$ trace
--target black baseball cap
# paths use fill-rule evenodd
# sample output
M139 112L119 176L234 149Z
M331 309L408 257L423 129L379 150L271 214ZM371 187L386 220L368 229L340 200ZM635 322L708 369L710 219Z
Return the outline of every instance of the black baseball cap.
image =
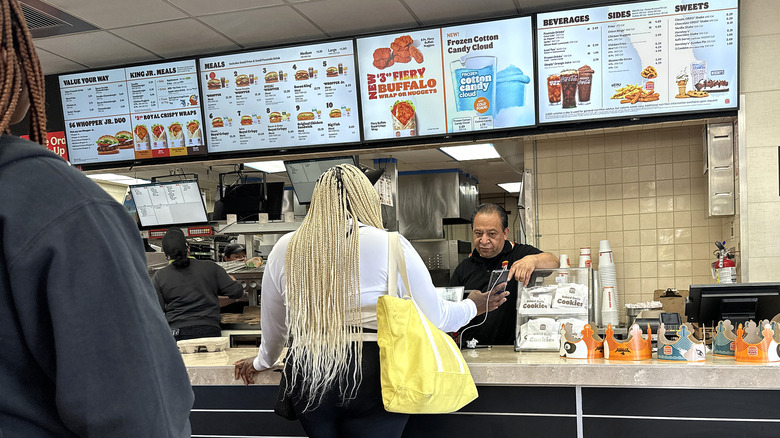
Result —
M232 243L228 245L227 245L224 250L224 256L227 257L231 256L233 254L240 252L246 252L246 251L245 247L237 243Z

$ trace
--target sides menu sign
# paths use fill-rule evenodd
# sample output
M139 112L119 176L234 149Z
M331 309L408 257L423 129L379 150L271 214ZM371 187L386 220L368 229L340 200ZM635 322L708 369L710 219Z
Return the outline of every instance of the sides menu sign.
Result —
M202 135L196 65L194 60L175 62L66 75L59 77L70 162L74 164L106 163L131 160L206 154Z
M532 126L535 122L534 99L532 37L529 17L357 39L361 86L361 105L363 120L364 139L371 140L515 127Z
M200 59L202 83L210 153L241 151L308 145L347 143L360 141L354 61L353 41L339 41L320 44L205 58Z
M537 15L537 44L540 123L651 114L701 111L737 107L737 78L738 0L676 1L664 0L542 14Z

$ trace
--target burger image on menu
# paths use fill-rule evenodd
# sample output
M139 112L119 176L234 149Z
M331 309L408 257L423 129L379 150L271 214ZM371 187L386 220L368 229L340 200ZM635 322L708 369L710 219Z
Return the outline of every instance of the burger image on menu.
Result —
M330 111L329 116L331 118L340 118L342 115L342 113L340 109L335 108Z
M248 75L242 74L243 75L238 75L235 80L237 88L238 87L240 87L249 86L250 82L249 77Z
M278 123L282 121L282 118L281 113L277 112L271 112L269 115L269 122L272 123Z
M326 76L329 77L337 77L338 75L338 68L333 66L326 68Z
M244 116L241 116L240 124L243 125L252 125L253 121L252 116L246 115L242 115Z
M209 79L207 83L207 88L210 90L214 90L223 88L222 87L222 83L220 79L212 78L213 79Z
M224 123L222 118L220 117L214 117L211 122L212 123L212 127L217 128L219 128L224 127Z
M265 82L268 83L274 83L279 81L279 77L277 72L275 71L270 71L272 72L268 72L265 76Z
M307 80L309 79L309 75L307 71L305 70L297 70L295 74L295 80Z
M118 143L117 139L113 136L109 135L102 135L97 141L97 147L98 155L104 155L115 154L119 153L118 147Z
M314 120L314 113L312 112L302 112L298 114L297 118L299 121L303 121Z
M134 145L133 144L133 135L128 131L119 131L114 136L118 142L119 149L132 149Z

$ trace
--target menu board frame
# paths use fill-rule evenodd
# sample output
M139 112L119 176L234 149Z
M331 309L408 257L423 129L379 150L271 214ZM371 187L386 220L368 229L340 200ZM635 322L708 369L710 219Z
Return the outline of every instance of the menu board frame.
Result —
M346 73L354 77L354 86L356 102L354 109L350 108L355 116L358 139L353 141L334 143L324 143L289 145L285 145L269 148L254 148L242 150L214 151L209 146L207 155L216 159L267 156L286 154L299 154L313 152L322 152L343 150L350 147L359 147L364 144L362 132L362 118L360 114L360 86L358 78L357 49L355 37L335 37L333 38L323 39L279 45L237 50L206 55L196 57L199 76L201 100L204 118L204 123L208 124L207 117L208 111L203 86L203 81L207 72L201 69L202 61L206 59L212 59L222 57L227 57L251 53L259 53L321 45L343 42L351 45L353 67L351 72ZM208 136L209 127L205 127L204 135ZM288 81L294 81L293 77L288 76ZM326 72L320 72L325 76Z
M72 158L72 142L68 135L67 122L65 118L65 102L62 97L61 76L86 75L103 71L134 69L141 67L151 67L182 62L194 62L197 79L198 92L197 96L198 102L196 107L200 112L202 118L203 112L202 97L199 92L201 87L197 56L183 56L164 60L137 62L106 67L86 69L58 74L53 74L59 87L56 92L63 118L62 122L68 156ZM202 142L201 146L206 152L194 155L181 155L161 157L123 159L119 160L84 163L70 163L83 170L115 169L130 166L157 164L170 164L182 162L192 162L209 160L207 142L205 135L201 135Z
M513 133L524 134L539 127L538 118L538 96L539 92L536 88L535 79L537 67L536 50L536 34L534 14L524 14L486 19L479 19L459 21L450 23L426 26L417 28L408 28L365 34L353 37L355 44L356 69L358 76L360 117L361 121L361 136L363 144L370 145L383 142L389 142L395 144L424 144L437 139L443 139L451 142L462 139L492 138L498 135ZM439 132L430 134L382 138L366 138L364 128L366 120L363 110L364 87L362 81L358 48L359 40L367 40L382 37L388 37L443 29L476 25L486 25L497 22L521 19L528 19L530 29L530 41L528 45L531 72L524 71L530 78L530 89L531 97L526 96L526 106L531 108L532 123L520 126L511 126L469 130L458 132ZM448 100L445 104L448 112L453 104ZM447 120L445 129L449 129L451 120ZM452 92L451 87L447 86L446 92ZM411 62L410 67L414 68L414 62ZM388 41L389 45L392 38Z
M628 8L639 4L672 3L666 0L633 0L625 3L616 2L588 7L559 9L534 13L534 31L536 70L537 75L535 79L539 88L537 95L537 127L559 128L567 126L590 127L596 128L595 124L620 121L633 122L653 120L660 122L667 120L686 120L691 114L700 114L704 116L734 115L740 110L740 101L741 81L740 68L741 62L739 30L742 25L741 20L741 0L734 0L736 4L734 21L737 29L733 37L735 56L734 74L736 79L730 85L735 91L734 105L703 109L699 108L683 109L676 111L637 112L596 117L572 118L553 121L542 121L543 111L542 99L547 97L547 92L541 88L542 78L544 74L539 57L542 50L539 41L540 30L539 25L540 15L553 14L561 14L561 16L574 16L579 11L584 11L596 9L607 9L613 7L623 7ZM691 0L683 0L687 3L698 3ZM692 81L687 84L688 89L692 88ZM668 54L666 60L670 60ZM693 76L689 70L689 76Z

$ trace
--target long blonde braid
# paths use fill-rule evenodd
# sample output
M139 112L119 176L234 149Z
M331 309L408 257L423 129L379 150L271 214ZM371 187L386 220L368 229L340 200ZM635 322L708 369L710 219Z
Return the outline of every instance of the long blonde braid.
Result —
M289 351L292 356L292 376L303 376L296 384L301 385L301 392L308 398L306 408L318 406L325 391L338 383L342 402L354 397L362 379L360 368L362 357L360 302L359 259L360 255L358 222L382 229L381 209L377 192L359 169L351 165L338 165L325 172L320 178L314 190L309 212L300 227L291 238L285 258L287 323L293 341ZM354 372L349 374L350 364L354 365Z
M22 80L25 79L31 103L30 122L30 139L45 146L46 136L45 90L43 73L21 8L16 0L0 0L0 32L2 36L0 43L0 50L5 53L5 61L0 54L0 89L2 93L0 97L0 134L8 131L11 119L17 107L22 89Z

